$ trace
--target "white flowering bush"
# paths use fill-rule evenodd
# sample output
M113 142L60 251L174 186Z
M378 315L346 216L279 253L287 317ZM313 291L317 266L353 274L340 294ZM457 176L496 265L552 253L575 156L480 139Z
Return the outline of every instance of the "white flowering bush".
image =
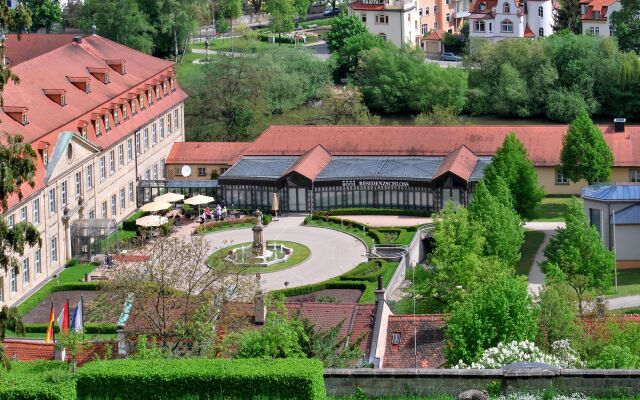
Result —
M541 400L545 399L560 400L588 400L588 397L581 393L575 393L567 395L553 395L552 397L541 394L519 393L512 393L507 395L498 397L495 399L500 400Z
M554 346L554 351L557 355L546 354L532 342L526 340L521 342L515 341L506 344L500 343L495 347L485 350L479 360L471 364L470 366L466 365L460 360L454 368L489 369L499 369L514 362L532 362L549 364L561 368L573 368L579 365L579 359L576 353L571 347L568 341L561 341L557 342L557 354Z
M553 342L551 346L551 351L554 357L556 357L559 361L559 367L564 368L583 368L585 365L585 363L581 361L577 352L577 351L572 348L570 342L565 339Z

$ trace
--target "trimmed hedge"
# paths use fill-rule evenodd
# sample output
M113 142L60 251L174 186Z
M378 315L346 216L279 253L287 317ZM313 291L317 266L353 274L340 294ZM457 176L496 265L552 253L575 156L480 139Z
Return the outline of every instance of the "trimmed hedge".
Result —
M85 333L90 334L113 334L117 333L117 324L99 323L88 323L84 325ZM43 323L44 324L24 324L26 334L27 333L46 333L48 325ZM55 332L60 332L59 326L56 323L55 328Z
M420 210L387 209L379 208L344 208L342 209L334 209L326 211L317 211L313 214L319 213L323 216L327 214L336 216L341 215L390 215L407 216L430 217L432 212Z
M384 272L384 268L386 268L388 263L384 260L378 259L373 259L362 263L352 270L340 276L340 280L347 281L361 281L376 282L378 275Z
M98 282L74 282L72 283L64 283L57 285L52 288L52 292L69 291L79 290L96 291L101 289L101 284Z
M416 227L410 227L404 228L373 228L369 229L368 233L373 237L376 243L385 244L398 244L409 245L413 239L417 231ZM396 238L393 240L388 240L385 233L392 233L396 235Z
M331 289L356 289L365 291L367 287L367 283L362 282L344 281L336 280L331 280L320 283L279 290L274 291L274 293L284 295L285 298L312 293L320 290Z
M198 226L195 231L196 234L206 233L210 231L215 231L221 229L227 228L231 228L237 225L251 224L255 224L255 217L247 217L233 220L229 220L210 222L205 223Z
M122 228L123 230L134 231L134 233L137 229L136 220L149 214L148 212L140 211L138 211L133 214L122 222Z
M262 399L325 399L325 393L322 364L319 360L299 359L283 359L275 360L253 359L235 360L213 359L161 359L157 360L123 360L97 361L86 364L77 375L77 399L182 399L189 398L212 399L249 399L258 397Z
M28 362L29 363L16 362L12 363L12 368L10 373L0 369L0 400L76 400L75 378L67 371L67 364L60 362L46 361Z

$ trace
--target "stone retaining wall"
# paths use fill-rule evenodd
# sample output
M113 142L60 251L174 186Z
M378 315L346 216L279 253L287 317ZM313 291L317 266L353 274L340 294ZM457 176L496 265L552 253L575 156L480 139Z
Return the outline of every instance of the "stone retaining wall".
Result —
M368 395L379 396L457 394L470 389L485 389L492 385L500 384L505 393L522 392L535 393L551 387L560 392L569 393L582 393L586 395L609 395L640 394L640 370L600 370L574 369L570 370L544 369L479 370L428 369L328 369L324 373L327 396L342 396L353 395L359 387Z
M431 234L430 230L420 229L414 236L414 238L406 249L407 253L406 255L402 257L394 274L387 285L385 296L387 296L395 292L405 279L406 270L413 267L418 263L425 258L426 255L422 240Z

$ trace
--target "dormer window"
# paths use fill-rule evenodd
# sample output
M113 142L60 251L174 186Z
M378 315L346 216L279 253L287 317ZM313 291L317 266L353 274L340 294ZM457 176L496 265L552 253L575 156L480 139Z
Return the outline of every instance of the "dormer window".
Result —
M125 60L123 59L116 59L112 60L105 60L108 65L115 71L121 74L121 75L125 75L126 73Z
M88 67L88 69L89 73L97 79L107 85L110 81L108 68L102 68Z
M96 137L100 137L101 136L100 125L100 120L98 119L97 118L94 122L94 126L96 135Z
M125 102L122 106L122 110L123 120L128 120L127 105Z
M22 112L21 118L21 122L23 126L28 124L28 121L27 114L25 111L23 114Z
M90 78L88 77L67 77L70 83L71 83L79 89L86 93L91 93L90 82Z
M110 80L108 71L107 71L104 76L104 84L106 84L110 83Z
M171 90L172 92L176 90L175 87L174 83L174 79L172 76L170 79L170 84Z
M149 90L147 93L148 100L148 104L149 106L153 105L153 97L152 90Z
M161 100L160 89L159 85L158 87L157 85L155 89L156 94L156 98L158 101Z
M110 131L109 120L109 114L105 114L104 117L104 119L105 131L108 132Z
M87 129L85 125L84 127L82 127L80 132L82 137L85 138L87 137Z
M479 6L480 7L480 11L486 11L487 4L485 2L481 2Z
M2 108L4 112L17 122L23 125L23 126L28 124L28 119L27 115L28 109L27 107L17 106L3 106Z
M144 96L142 93L139 97L140 106L140 110L143 111L145 110Z
M65 106L66 104L66 90L62 89L46 89L45 88L44 93L48 98L61 106Z
M118 108L114 109L113 111L114 125L117 126L120 124L119 119Z
M163 88L163 92L164 96L167 96L168 94L167 87L167 83L168 82L164 81L162 86Z
M503 13L505 14L509 14L510 12L510 4L507 2L505 2L503 6Z
M594 20L595 19L600 19L601 15L599 11L593 11Z
M132 116L137 114L136 105L135 99L132 99L130 103L131 109Z
M48 164L48 151L47 149L43 149L42 156L44 166L47 166Z

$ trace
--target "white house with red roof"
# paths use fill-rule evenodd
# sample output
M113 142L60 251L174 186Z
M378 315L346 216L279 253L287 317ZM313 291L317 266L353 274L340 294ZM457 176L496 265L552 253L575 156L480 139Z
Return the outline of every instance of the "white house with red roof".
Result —
M420 35L420 18L418 12L416 0L355 0L349 4L348 9L349 15L356 16L366 25L370 33L381 37L392 42L397 46L407 45L416 46L418 38Z
M37 152L35 186L22 185L22 199L15 195L9 198L7 210L1 212L11 226L24 220L34 224L41 233L42 247L26 248L18 270L0 268L0 305L14 305L62 269L68 260L83 253L84 246L72 249L71 227L80 219L107 219L119 222L136 210L138 180L164 179L165 161L174 142L183 140L183 105L187 95L178 87L172 62L147 55L99 36L47 35L23 35L24 43L10 34L7 39L7 56L12 72L20 78L20 83L8 82L3 93L4 103L0 109L0 131L21 135ZM0 143L6 142L6 137L0 135Z
M534 38L547 36L553 33L555 23L556 9L554 0L530 0L526 1L518 0L475 0L471 6L471 14L469 18L470 26L470 37L475 38L483 38L495 42L509 38Z
M607 37L613 35L610 27L610 17L613 12L621 10L622 6L620 2L616 0L581 0L580 3L581 11L582 33L585 34L598 35Z

